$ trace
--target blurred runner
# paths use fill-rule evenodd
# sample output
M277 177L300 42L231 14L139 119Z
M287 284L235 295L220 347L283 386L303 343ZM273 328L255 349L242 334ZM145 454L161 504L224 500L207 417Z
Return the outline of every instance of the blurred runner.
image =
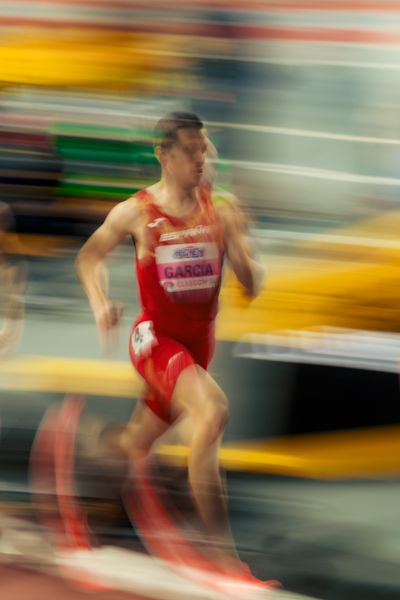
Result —
M225 486L220 474L218 456L220 441L228 419L228 402L222 390L206 370L214 352L215 338L214 329L224 256L226 255L237 278L251 298L257 295L263 280L264 270L253 257L246 236L245 220L234 197L227 193L212 194L209 175L205 181L206 158L209 152L215 155L215 149L209 141L202 123L196 115L182 112L169 114L158 122L155 132L156 139L155 152L161 166L161 180L113 208L102 225L83 246L77 258L78 276L90 302L101 337L105 344L121 318L122 306L108 298L104 259L127 235L132 237L136 252L136 269L141 301L141 313L134 324L130 340L130 356L134 366L147 384L147 393L138 406L127 428L114 436L108 435L107 442L113 449L127 455L138 473L156 440L183 417L191 416L191 433L189 445L188 474L192 494L206 531L208 557L212 557L220 572L237 577L252 578L246 566L239 561L229 524ZM155 514L157 503L152 501L150 488L144 508L149 518Z
M15 233L15 222L11 211L7 204L0 202L0 296L1 300L0 325L0 357L6 356L14 352L18 345L22 331L24 311L25 271L22 263L18 256L20 254L19 243Z

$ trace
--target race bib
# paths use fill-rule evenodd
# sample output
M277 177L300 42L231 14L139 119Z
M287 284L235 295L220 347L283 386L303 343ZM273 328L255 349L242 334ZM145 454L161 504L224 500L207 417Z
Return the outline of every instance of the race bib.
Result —
M168 295L178 300L183 300L189 298L207 300L219 284L221 273L221 261L218 247L215 242L198 242L189 244L175 244L159 246L155 250L158 277L160 284Z

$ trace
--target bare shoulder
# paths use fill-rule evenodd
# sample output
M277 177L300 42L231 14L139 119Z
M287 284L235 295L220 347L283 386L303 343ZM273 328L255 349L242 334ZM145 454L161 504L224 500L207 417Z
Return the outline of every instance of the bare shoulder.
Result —
M211 199L213 204L218 211L228 210L232 210L232 207L239 205L239 201L235 195L227 191L222 188L214 188L211 194Z
M245 221L244 215L238 198L233 194L222 189L218 189L212 192L212 202L223 224L227 226L234 224L232 223L238 224L239 221Z
M105 221L105 224L112 229L122 231L130 232L142 213L142 208L140 203L136 197L132 196L126 200L115 205L108 214Z

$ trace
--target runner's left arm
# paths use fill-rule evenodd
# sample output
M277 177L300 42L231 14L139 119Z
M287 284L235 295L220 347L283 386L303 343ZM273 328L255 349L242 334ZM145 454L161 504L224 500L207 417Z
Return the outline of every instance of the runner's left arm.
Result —
M265 277L266 271L264 265L256 257L249 239L247 222L236 198L229 194L225 194L225 200L218 208L223 230L224 246L227 257L237 278L250 297L254 298L260 293Z

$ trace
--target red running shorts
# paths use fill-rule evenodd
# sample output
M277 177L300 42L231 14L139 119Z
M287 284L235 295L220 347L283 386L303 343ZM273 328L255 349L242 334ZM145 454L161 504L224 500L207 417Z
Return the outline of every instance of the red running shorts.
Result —
M185 331L173 337L157 330L151 320L141 316L134 324L130 338L129 347L131 361L137 371L148 385L144 400L149 408L160 418L167 423L171 423L170 408L171 400L177 380L184 369L196 364L206 369L212 357L215 345L214 336L214 322L196 323L195 326L185 327Z

